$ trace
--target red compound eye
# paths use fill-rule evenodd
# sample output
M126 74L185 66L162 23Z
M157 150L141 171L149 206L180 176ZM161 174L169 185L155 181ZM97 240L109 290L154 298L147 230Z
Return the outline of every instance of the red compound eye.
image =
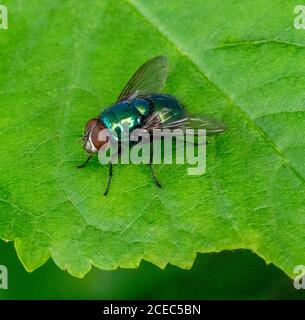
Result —
M109 138L107 130L103 124L99 123L92 129L91 136L91 141L95 148L99 150L103 145L109 141Z
M98 119L91 119L86 123L85 130L85 135L89 133L98 122Z

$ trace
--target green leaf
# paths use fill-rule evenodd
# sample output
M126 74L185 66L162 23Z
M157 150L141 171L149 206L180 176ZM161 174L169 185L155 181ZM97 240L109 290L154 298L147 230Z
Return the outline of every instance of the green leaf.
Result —
M293 26L295 1L234 0L186 1L71 1L47 0L43 1L6 1L9 12L9 30L0 30L0 85L1 99L0 140L1 144L0 159L0 235L2 239L15 241L16 250L26 269L31 271L42 265L51 257L59 267L78 277L84 276L93 265L103 269L136 268L143 258L163 268L169 263L184 268L191 268L197 252L215 252L227 249L248 248L264 258L267 263L272 262L292 277L295 265L305 264L305 116L305 87L305 30L295 30ZM207 145L207 170L203 176L187 176L187 165L162 165L154 167L163 186L160 190L153 185L147 166L120 165L114 166L114 176L109 197L101 196L106 184L108 169L95 161L82 170L75 169L86 157L78 140L87 120L98 115L105 106L111 105L133 72L146 60L158 54L167 55L170 61L170 72L165 91L178 97L190 112L197 115L209 114L228 123L231 129Z

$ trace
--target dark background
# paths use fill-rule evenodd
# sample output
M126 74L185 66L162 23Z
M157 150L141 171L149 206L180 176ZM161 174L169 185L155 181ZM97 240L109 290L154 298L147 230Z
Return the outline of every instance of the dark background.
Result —
M6 243L0 241L0 263L8 268L8 290L0 290L0 299L301 299L305 298L305 290L295 290L293 286L293 280L273 265L266 265L263 260L248 250L240 250L232 252L226 251L216 254L199 254L191 270L185 270L169 265L164 271L151 264L143 261L139 269L121 269L114 271L102 271L95 268L82 279L74 278L66 272L59 269L51 259L47 264L32 273L26 272L17 256L12 243Z

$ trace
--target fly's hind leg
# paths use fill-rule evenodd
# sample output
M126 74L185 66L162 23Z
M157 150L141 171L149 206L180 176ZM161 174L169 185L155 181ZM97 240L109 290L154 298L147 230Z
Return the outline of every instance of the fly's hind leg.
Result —
M109 165L109 169L108 180L106 189L104 193L104 197L105 196L107 195L109 191L112 178L113 173L112 168L112 164L110 161Z
M200 144L199 145L198 141L189 142L186 140L184 140L184 146L189 145L193 145L198 147ZM205 143L207 146L210 142L210 140L206 139Z
M153 181L156 185L156 186L160 188L162 187L157 178L153 168L152 163L153 158L152 143L150 146L150 159L148 164L150 168Z

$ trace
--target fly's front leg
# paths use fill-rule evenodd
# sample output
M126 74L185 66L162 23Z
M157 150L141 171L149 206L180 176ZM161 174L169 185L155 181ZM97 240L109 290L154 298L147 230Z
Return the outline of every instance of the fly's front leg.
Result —
M104 197L105 196L108 194L110 187L113 174L113 166L111 161L110 159L109 165L109 169L108 180L106 189L104 193ZM118 152L115 154L113 156L112 161L114 157L119 157L121 153L122 150L121 145L120 143L118 147Z
M77 168L80 168L78 169L83 168L84 168L92 158L93 156L93 154L90 154L86 160L85 162L80 165L77 166Z

